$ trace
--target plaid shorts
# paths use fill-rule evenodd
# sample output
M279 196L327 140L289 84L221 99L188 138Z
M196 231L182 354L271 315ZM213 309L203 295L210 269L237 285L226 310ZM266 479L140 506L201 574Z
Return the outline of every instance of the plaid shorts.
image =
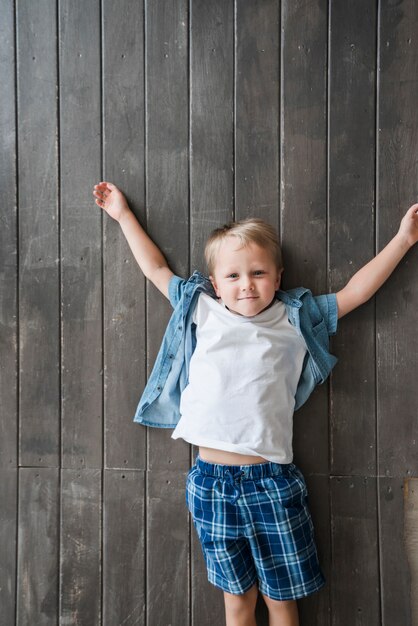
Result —
M188 471L186 487L186 502L199 538L206 564L209 582L232 594L243 594L257 582L260 591L268 597L277 600L297 599L308 595L320 589L325 583L318 561L311 518L307 505L307 494L305 481L299 469L293 464L281 464L270 462L248 465L225 465L206 462L197 454L195 465Z

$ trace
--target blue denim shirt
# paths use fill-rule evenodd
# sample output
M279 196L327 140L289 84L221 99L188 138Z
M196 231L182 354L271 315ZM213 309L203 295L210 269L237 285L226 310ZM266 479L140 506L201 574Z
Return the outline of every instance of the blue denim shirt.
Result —
M188 382L190 359L195 347L195 324L191 322L193 313L200 291L217 298L209 278L196 271L186 280L174 275L169 282L169 298L174 310L167 327L152 371L135 413L134 421L145 425L166 428L175 428L180 418L179 407L181 394ZM301 287L286 291L278 290L275 297L285 304L289 321L304 338L308 349L304 362L295 397L295 411L304 404L316 385L324 382L337 361L336 357L329 353L329 336L336 334L338 316L336 294L313 296L311 290Z

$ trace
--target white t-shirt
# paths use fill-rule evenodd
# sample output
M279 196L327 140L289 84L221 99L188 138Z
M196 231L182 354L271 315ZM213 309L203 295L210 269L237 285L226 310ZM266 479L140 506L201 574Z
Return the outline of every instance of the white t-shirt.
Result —
M205 294L200 294L193 316L196 327L197 344L190 361L189 372L189 381L181 396L180 407L181 418L172 434L173 439L182 438L188 442L196 445L248 455L260 456L276 463L291 463L293 458L292 442L295 395L307 349L304 339L288 321L286 308L283 302L277 300L266 310L253 317L241 316L228 310L223 304Z

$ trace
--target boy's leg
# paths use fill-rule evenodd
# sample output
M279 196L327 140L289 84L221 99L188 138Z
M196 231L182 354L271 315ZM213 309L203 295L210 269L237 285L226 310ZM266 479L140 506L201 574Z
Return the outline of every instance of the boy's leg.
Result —
M269 614L269 626L299 626L298 612L296 600L282 601L278 601L270 598L263 594L262 594L268 608Z
M226 626L256 626L255 615L255 610L258 594L258 588L256 584L243 594L235 595L224 591L224 595L226 619Z

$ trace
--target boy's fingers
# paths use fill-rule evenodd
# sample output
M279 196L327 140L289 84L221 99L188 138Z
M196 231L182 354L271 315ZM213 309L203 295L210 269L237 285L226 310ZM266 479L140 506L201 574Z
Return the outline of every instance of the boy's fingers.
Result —
M99 183L99 186L106 186L110 189L116 189L116 187L115 185L111 183L106 181L103 181Z

